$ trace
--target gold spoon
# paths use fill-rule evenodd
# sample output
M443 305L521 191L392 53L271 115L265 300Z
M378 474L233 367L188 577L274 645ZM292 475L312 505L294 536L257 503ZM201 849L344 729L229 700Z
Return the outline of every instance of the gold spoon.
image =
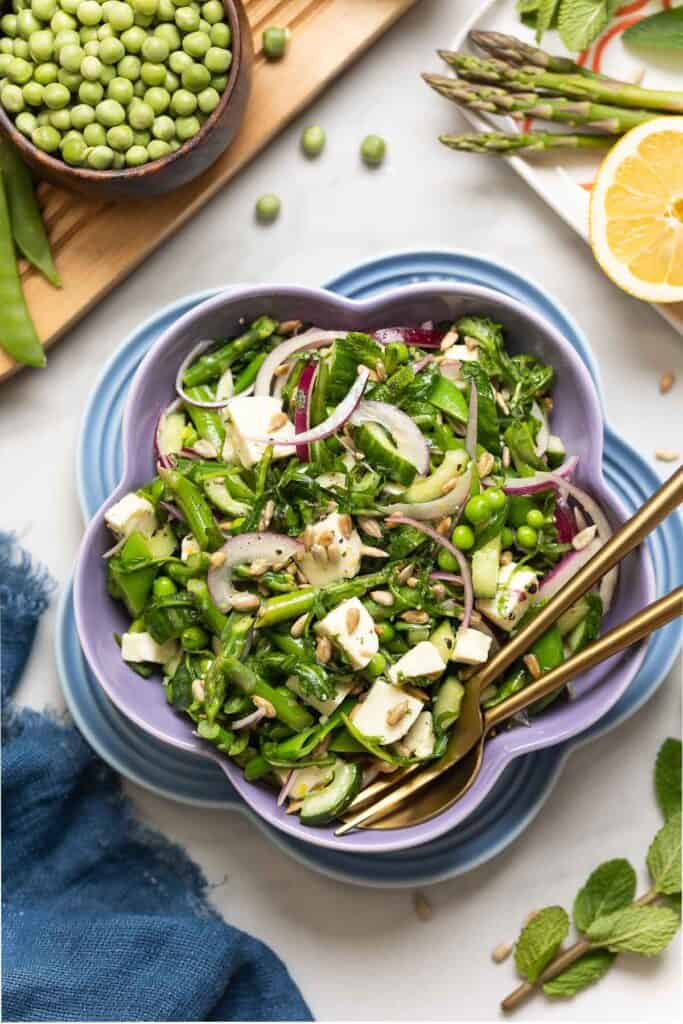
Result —
M674 509L683 501L683 466L649 499L538 613L516 637L499 651L467 684L460 716L444 756L428 768L417 765L378 780L360 794L343 815L344 823L335 833L341 835L362 824L369 825L393 811L403 802L447 772L471 750L484 734L485 728L480 706L480 694L519 657L572 605L632 550ZM625 629L636 621L636 616L581 653L584 657L616 632ZM516 696L523 700L530 691L529 687ZM577 658L553 671L559 673ZM537 686L549 677L545 676L531 686ZM511 714L525 706L524 702L515 707ZM650 609L645 609L640 615L647 616ZM657 627L652 625L641 637ZM626 647L635 639L621 644ZM610 656L603 654L597 660ZM585 665L576 672L585 670Z

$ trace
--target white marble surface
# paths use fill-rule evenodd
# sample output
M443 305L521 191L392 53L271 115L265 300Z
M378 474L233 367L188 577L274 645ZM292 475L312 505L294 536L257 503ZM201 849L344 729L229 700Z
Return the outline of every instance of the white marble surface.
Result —
M51 351L48 372L24 372L0 388L0 462L3 472L0 525L14 529L62 583L70 572L82 530L74 483L74 456L83 406L103 363L129 331L160 306L189 291L239 280L321 282L357 261L402 248L457 247L497 257L536 280L571 310L592 343L601 365L609 418L618 431L650 459L656 447L683 447L683 341L652 310L618 292L599 272L587 247L504 166L495 160L448 153L436 141L437 134L459 123L454 110L419 83L418 71L437 66L433 51L473 7L473 0L425 0L227 189ZM181 807L126 784L143 818L186 847L216 885L211 896L226 918L271 943L286 961L319 1019L495 1020L498 1002L514 985L513 965L493 966L489 951L502 940L511 939L528 910L550 903L569 905L580 883L602 858L626 855L642 870L646 848L660 821L650 785L654 754L666 735L680 735L680 661L655 698L628 723L571 759L547 806L521 837L498 858L464 877L431 888L434 917L426 925L415 920L410 891L369 891L333 882L302 867L271 847L257 830L238 816ZM564 1008L536 998L517 1020L674 1020L680 1012L680 942L657 963L624 959L601 984ZM55 606L46 615L19 697L31 706L62 706L53 653ZM329 142L322 160L308 164L297 151L300 126L313 120L326 126ZM358 142L370 130L387 138L390 154L384 168L372 174L358 164ZM253 200L267 189L279 192L284 214L273 228L259 228L252 221ZM657 392L660 373L678 370L678 386L665 398ZM654 464L663 477L673 467Z

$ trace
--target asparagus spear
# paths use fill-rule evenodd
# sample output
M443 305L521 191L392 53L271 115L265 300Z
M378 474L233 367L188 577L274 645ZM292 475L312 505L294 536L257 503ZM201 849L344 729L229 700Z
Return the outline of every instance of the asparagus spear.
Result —
M504 85L510 91L525 92L531 89L543 89L553 94L608 103L623 107L683 114L683 92L647 89L635 85L597 78L593 79L576 74L563 74L551 72L529 65L516 67L495 59L485 60L466 54L438 50L439 54L447 63L456 68L461 77L467 80Z
M510 93L499 87L459 80L437 75L423 74L424 80L441 95L462 105L479 111L510 116L517 120L530 117L603 131L618 135L656 116L653 112L642 110L631 110L584 100L578 100L544 95L537 92L519 93Z
M602 148L612 145L613 139L607 135L571 134L558 134L543 132L508 134L497 132L453 135L443 135L438 138L445 145L455 150L485 154L490 153L509 155L518 152L544 151L557 148L562 148L578 150Z
M513 36L493 31L472 30L469 34L470 41L496 58L515 65L532 65L552 72L580 74L586 77L597 78L605 77L579 65L570 58L552 55Z

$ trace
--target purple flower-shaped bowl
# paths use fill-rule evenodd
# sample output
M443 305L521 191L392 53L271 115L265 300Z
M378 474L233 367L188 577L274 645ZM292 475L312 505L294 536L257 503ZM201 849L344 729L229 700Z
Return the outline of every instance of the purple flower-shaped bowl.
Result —
M415 846L432 840L462 823L487 795L507 764L520 755L567 740L595 723L620 698L641 664L645 646L635 647L589 672L574 683L574 700L553 705L530 725L504 731L487 743L481 773L467 795L437 817L418 825L394 830L361 830L336 838L333 827L308 828L276 806L274 793L262 786L245 781L239 768L194 734L191 721L168 705L159 678L140 679L122 660L113 635L127 630L127 612L107 594L104 554L113 541L104 523L104 512L111 504L155 475L153 439L159 413L173 398L176 369L193 344L204 338L221 338L237 333L242 322L267 314L278 320L301 319L327 329L369 330L392 325L415 325L428 320L452 320L468 314L481 314L503 324L510 350L529 352L556 369L552 429L563 437L568 452L581 458L575 480L596 498L615 527L626 518L622 506L607 487L602 476L603 423L598 397L587 369L569 343L540 316L499 292L472 285L430 283L406 287L363 302L354 302L322 290L295 286L264 285L236 287L213 297L181 317L152 347L137 370L128 395L123 422L124 478L90 522L83 540L75 575L75 611L82 649L96 678L117 708L150 734L174 746L217 762L247 803L270 824L311 844L361 853L387 852ZM622 563L618 587L607 625L622 621L655 598L654 575L644 546Z

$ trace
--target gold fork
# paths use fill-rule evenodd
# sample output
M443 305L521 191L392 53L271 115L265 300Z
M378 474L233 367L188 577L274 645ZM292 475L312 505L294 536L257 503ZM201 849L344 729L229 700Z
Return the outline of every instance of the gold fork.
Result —
M683 466L648 500L539 612L515 638L498 652L467 684L462 710L443 757L429 767L413 766L374 783L360 794L343 815L344 824L335 833L340 836L360 825L369 826L398 808L461 761L493 726L491 720L487 726L481 712L480 696L484 689L502 674L550 625L632 550L673 510L683 501ZM567 679L610 656L610 644L620 643L611 653L624 648L660 626L653 625L667 600L666 609L670 619L680 615L680 593L676 591L643 611L555 670L547 692L562 685ZM438 813L438 809L420 817L403 815L407 820L400 823L394 814L391 824L378 827L397 827L398 823L412 824ZM518 695L519 701L509 714L526 705L525 698L533 687L528 687ZM465 792L461 784L454 788L455 796L443 806L447 806ZM479 770L477 758L467 758L474 772L471 784ZM531 685L538 688L550 678L551 672ZM566 673L569 666L576 667L571 675ZM564 670L567 678L559 679ZM464 773L466 782L471 774ZM628 639L630 629L634 639Z

